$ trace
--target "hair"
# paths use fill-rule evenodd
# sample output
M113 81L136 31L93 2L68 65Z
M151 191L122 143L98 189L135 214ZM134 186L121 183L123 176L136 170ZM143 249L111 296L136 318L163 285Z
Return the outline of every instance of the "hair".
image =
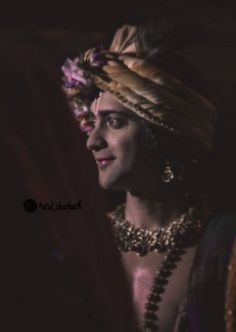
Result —
M179 79L183 84L205 96L208 96L206 84L199 71L188 61L181 55L175 51L180 47L177 42L179 33L178 28L173 21L166 19L159 19L161 20L151 22L138 28L137 41L138 56L149 60L163 70ZM202 166L207 164L208 156L206 152L201 148L197 142L174 133L158 127L143 120L145 126L146 136L145 144L148 151L159 158L163 164L163 170L166 160L171 161L174 165L176 174L180 173L184 171L184 181L175 181L175 185L181 185L184 191L189 193L199 200L199 196L205 191L204 185L205 181L204 179L205 175Z
M181 81L185 85L203 95L208 96L207 88L203 78L198 70L188 61L182 56L181 56L176 52L178 36L177 34L178 30L173 21L166 19L159 19L161 20L151 22L138 28L137 39L138 55L152 62L162 69L166 72L171 74ZM157 136L163 143L167 143L168 148L169 154L176 158L181 155L181 158L185 157L189 158L203 156L204 152L199 148L197 143L179 136L173 133L167 132L161 128L157 130L155 126L149 125L149 131L151 130L154 136L157 131ZM159 147L160 149L161 144L160 142Z
M235 85L231 81L225 82L221 80L206 83L199 71L190 63L185 59L181 53L181 30L177 24L169 19L159 19L161 20L151 22L143 26L138 29L138 41L137 43L139 55L151 61L156 64L165 71L176 77L187 86L211 100L218 110L218 120L215 125L215 134L212 151L207 153L200 148L197 143L173 133L168 132L144 121L147 129L146 144L148 148L155 142L152 153L163 156L163 159L176 161L177 164L184 165L187 171L185 183L193 192L206 193L208 203L213 213L228 211L235 211L235 197L234 192L236 184L234 151L236 146L235 133L235 124L236 120L233 110L235 107L234 95ZM192 159L197 159L199 163L192 163Z

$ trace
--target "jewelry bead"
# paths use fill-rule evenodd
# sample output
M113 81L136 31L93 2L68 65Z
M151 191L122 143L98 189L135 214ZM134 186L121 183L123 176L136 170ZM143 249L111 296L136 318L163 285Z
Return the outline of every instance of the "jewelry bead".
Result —
M147 311L145 314L145 318L148 320L152 321L153 322L158 320L156 315L151 311Z
M114 237L118 244L120 251L134 251L142 256L147 255L150 251L160 252L164 252L176 246L178 247L178 241L185 239L186 244L189 240L190 234L193 239L199 236L199 224L201 229L203 225L202 221L197 219L193 214L194 208L189 208L188 212L179 216L180 217L170 223L167 229L162 228L152 231L136 227L128 221L124 219L124 205L120 205L109 215L112 222ZM190 225L192 227L187 227L186 225Z
M155 311L159 308L157 304L154 302L150 302L145 304L145 309Z
M173 273L165 268L164 268L160 271L160 275L164 278L168 277Z
M152 287L151 288L151 293L155 295L161 294L164 290L164 285L160 285L159 283L159 279L157 282L157 279L154 278L154 283ZM158 285L157 283L158 281Z
M203 221L195 217L193 213L195 211L193 208L189 208L188 212L179 216L180 217L170 223L166 229L162 228L154 231L139 228L133 225L124 218L124 204L116 208L114 212L110 214L115 240L121 252L131 251L135 252L138 256L144 256L152 251L161 253L162 252L167 252L164 258L160 269L155 274L153 285L147 298L147 303L145 304L144 323L144 332L158 332L159 328L157 323L158 319L157 313L159 308L158 304L162 299L161 295L165 292L165 288L169 281L169 278L172 274L172 270L176 268L178 262L183 254L185 253L184 248L191 244L196 243L200 236L204 225Z
M161 300L161 296L159 294L151 293L148 297L149 302L156 302Z
M144 326L144 328L149 328L149 331L154 332L158 332L159 330L158 325L153 322L154 321L148 320L147 320Z

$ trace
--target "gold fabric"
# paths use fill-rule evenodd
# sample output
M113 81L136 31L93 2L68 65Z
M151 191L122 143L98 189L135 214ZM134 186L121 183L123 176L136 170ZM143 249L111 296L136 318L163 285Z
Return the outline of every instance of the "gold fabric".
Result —
M118 101L141 117L153 124L192 140L208 152L213 147L214 125L217 117L217 113L213 105L201 94L187 86L179 79L175 77L170 73L166 72L148 59L139 58L139 48L137 34L137 28L129 25L123 25L115 34L109 50L105 50L89 49L80 60L77 68L77 63L69 60L71 68L76 80L83 79L89 84L68 85L64 89L70 101L74 106L74 110L77 115L79 121L87 121L87 115L83 112L83 108L97 96L97 88L103 91L108 91L117 98ZM97 57L101 57L97 64ZM68 62L64 68L68 67ZM73 72L75 66L75 72Z
M211 150L214 133L214 125L217 116L216 111L212 104L204 97L199 93L184 85L181 81L170 74L165 72L149 61L136 56L137 50L136 27L126 25L116 31L109 51L106 56L108 60L107 64L103 68L103 75L95 75L95 83L100 89L111 92L122 104L132 110L139 116L156 125L161 126L169 130L193 139L194 141L199 143L206 150Z
M123 26L117 30L113 38L109 51L112 52L120 54L123 53L135 53L137 52L136 43L136 36L137 28L134 26L129 25L125 25Z

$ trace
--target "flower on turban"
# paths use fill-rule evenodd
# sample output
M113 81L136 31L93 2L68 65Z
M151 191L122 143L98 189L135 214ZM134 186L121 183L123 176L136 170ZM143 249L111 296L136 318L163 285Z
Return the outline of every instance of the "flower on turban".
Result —
M208 151L212 148L214 132L214 125L217 115L214 107L207 98L195 90L189 87L177 77L166 71L149 59L139 55L137 37L137 27L126 25L118 29L115 34L109 50L98 48L88 50L82 58L77 58L73 61L68 59L62 68L65 75L63 88L75 112L76 117L80 123L83 123L82 130L89 131L92 112L89 111L90 104L97 97L99 91L107 91L116 97L118 101L138 115L149 122L166 130L191 139L199 144L204 150Z

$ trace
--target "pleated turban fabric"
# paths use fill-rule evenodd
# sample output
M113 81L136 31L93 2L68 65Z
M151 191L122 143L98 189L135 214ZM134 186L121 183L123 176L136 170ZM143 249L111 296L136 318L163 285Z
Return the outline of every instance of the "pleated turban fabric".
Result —
M115 34L109 50L100 50L92 49L85 52L84 58L87 63L84 72L78 72L78 68L82 69L82 61L77 57L77 72L74 70L75 75L69 77L70 81L68 85L68 76L65 70L72 67L72 62L63 67L63 71L67 77L67 81L64 85L64 89L73 104L73 107L80 105L80 109L77 108L77 116L82 118L82 113L85 114L88 110L84 106L88 101L89 90L92 91L91 84L96 87L100 91L107 91L116 97L118 101L131 110L140 117L157 126L192 140L199 145L206 151L210 151L213 147L214 131L214 126L217 118L217 114L216 110L209 100L195 89L191 88L170 72L162 69L151 60L143 57L139 55L137 35L137 28L129 25L125 25L117 30ZM85 78L85 84L74 82L80 78ZM93 92L93 97L97 97L96 93ZM81 112L81 104L84 108ZM88 92L84 92L86 87Z

